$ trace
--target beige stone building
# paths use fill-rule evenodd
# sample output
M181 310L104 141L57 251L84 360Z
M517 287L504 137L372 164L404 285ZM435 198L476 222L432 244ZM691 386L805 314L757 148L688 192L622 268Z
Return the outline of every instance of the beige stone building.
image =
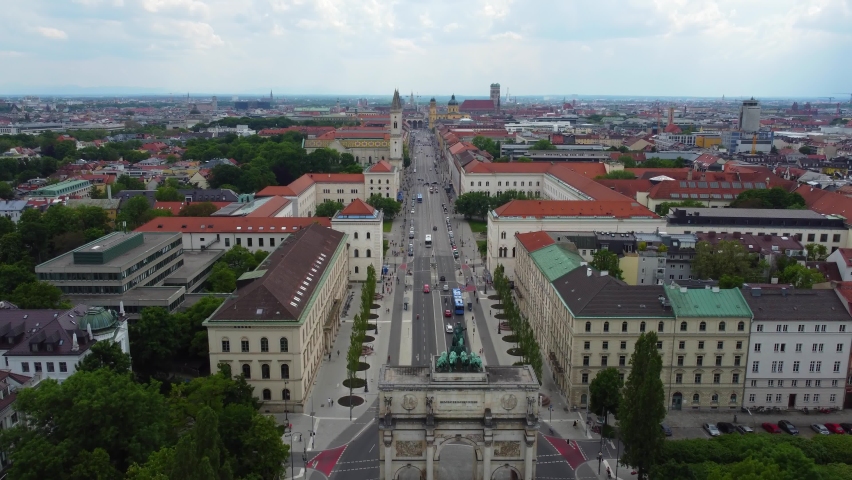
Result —
M301 412L324 356L328 353L339 330L341 306L346 293L348 272L347 235L320 225L311 225L287 237L257 269L240 277L236 294L229 298L204 323L208 331L211 370L215 371L220 363L228 364L235 375L243 375L269 410Z
M372 207L358 198L333 217L331 221L333 229L344 233L348 235L349 267L349 281L365 281L367 277L367 269L371 264L374 268L377 275L381 275L383 260L383 212Z

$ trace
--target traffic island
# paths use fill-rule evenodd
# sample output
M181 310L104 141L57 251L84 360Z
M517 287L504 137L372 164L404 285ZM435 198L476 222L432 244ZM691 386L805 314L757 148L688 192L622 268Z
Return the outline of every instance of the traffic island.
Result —
M364 379L356 377L357 378L347 379L341 383L347 388L362 388L365 386L366 382Z
M344 407L356 407L364 403L364 399L362 397L355 395L345 396L341 397L337 400L337 404Z

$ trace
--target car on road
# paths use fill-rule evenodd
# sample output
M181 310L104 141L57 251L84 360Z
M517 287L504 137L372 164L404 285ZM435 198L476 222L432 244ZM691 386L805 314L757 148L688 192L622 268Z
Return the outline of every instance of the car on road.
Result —
M811 424L810 427L813 431L821 435L830 435L831 432L822 424L818 424L814 423L816 424Z
M445 310L444 311L444 317L450 318L451 316L452 318L452 314L451 310L447 309Z
M446 327L446 333L454 333L454 329L452 325L451 324L447 324ZM449 312L449 310L446 311Z
M437 226L433 226L433 231L437 231Z
M778 427L782 430L791 435L798 435L799 433L798 429L788 420L780 420L778 423Z
M766 422L761 425L763 429L769 433L774 434L778 434L782 433L780 428L776 425L772 423L768 422Z
M423 293L430 293L430 288L429 284L424 284L423 289Z
M449 286L448 284L444 284L443 286L443 290L444 292L448 292L449 290Z
M754 433L754 430L750 427L746 425L737 425L737 431L741 434L745 434Z
M415 209L413 207L411 210L411 214L414 214L415 213Z
M846 432L840 424L834 423L824 423L825 427L829 430L829 432L836 434L845 434Z
M443 276L440 276L440 281L443 281L441 282L445 281L445 276L441 275Z
M720 432L716 425L711 423L706 423L701 427L712 437L719 436Z
M661 428L661 429L665 436L672 436L672 431L670 427L663 423L660 424Z
M730 434L730 433L734 433L736 431L736 427L731 423L725 422L718 422L717 427L721 433Z
M848 433L852 434L852 423L840 423L839 425Z

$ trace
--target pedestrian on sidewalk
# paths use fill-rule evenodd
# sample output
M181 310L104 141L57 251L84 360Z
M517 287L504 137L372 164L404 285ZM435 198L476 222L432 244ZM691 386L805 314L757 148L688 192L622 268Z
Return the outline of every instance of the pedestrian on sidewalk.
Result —
M332 404L332 399L329 397L328 396L327 401L329 406L333 405Z
M338 351L337 349L337 355L339 358L340 353L339 349Z

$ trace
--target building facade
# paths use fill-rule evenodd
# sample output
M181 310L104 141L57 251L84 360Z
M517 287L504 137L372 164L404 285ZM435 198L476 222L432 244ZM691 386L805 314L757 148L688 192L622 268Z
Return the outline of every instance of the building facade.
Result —
M331 223L334 230L345 233L349 241L349 268L348 277L350 281L364 281L367 277L368 266L372 265L377 275L381 275L384 262L383 253L383 212L374 208L360 200L356 200L332 217Z
M825 408L843 407L852 336L852 319L834 289L816 290L753 287L742 290L754 316L749 343L744 406L751 408L762 407L778 407L782 409Z
M255 270L240 277L236 294L225 301L204 323L208 331L210 369L215 371L219 364L227 364L234 375L243 375L270 411L304 412L304 401L309 395L324 356L329 354L340 325L340 314L348 284L348 238L346 234L318 225L312 225L290 236L271 253Z

